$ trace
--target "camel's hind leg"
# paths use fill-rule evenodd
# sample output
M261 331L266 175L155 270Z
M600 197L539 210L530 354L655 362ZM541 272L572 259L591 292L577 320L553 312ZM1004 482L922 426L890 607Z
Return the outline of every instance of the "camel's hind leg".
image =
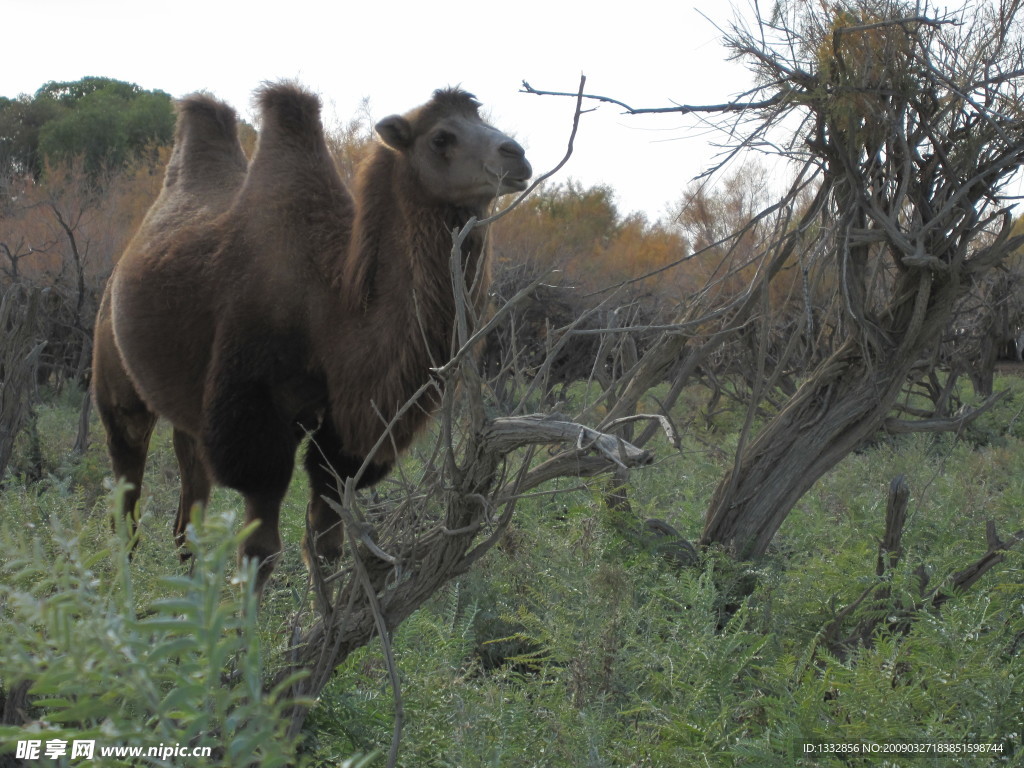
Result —
M126 372L115 344L110 318L109 292L104 294L96 324L93 359L93 389L98 412L107 434L107 444L115 478L126 480L130 485L123 498L121 512L128 520L133 534L136 526L136 507L139 499L150 439L157 419L142 400Z
M181 486L178 509L174 527L174 537L180 556L184 560L190 557L191 553L184 549L186 529L191 519L191 512L196 504L205 507L209 499L211 484L208 472L201 459L196 440L186 433L176 429L173 432L173 444L180 470Z
M115 478L125 480L129 485L123 496L120 512L129 521L131 534L135 532L137 524L137 505L139 501L149 443L157 417L146 409L131 409L102 403L97 395L97 407L107 432L107 445Z

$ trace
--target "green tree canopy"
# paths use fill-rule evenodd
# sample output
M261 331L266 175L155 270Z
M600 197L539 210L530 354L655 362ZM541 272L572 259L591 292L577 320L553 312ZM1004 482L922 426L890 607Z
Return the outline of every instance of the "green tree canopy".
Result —
M34 95L0 99L0 174L30 173L39 178L48 162L63 162L80 156L87 172L94 177L105 170L118 168L172 141L175 120L171 97L160 90L147 91L137 85L108 78L88 77L73 82L49 82L38 89Z
M35 98L48 98L58 102L65 106L73 107L84 98L98 91L104 91L115 94L126 100L130 100L145 92L141 87L135 84L104 77L85 77L77 81L49 81L36 91Z
M44 163L38 152L39 132L41 127L61 114L61 106L51 99L38 99L23 95L16 98L8 98L0 97L0 176L21 175L31 173L37 177L41 171Z

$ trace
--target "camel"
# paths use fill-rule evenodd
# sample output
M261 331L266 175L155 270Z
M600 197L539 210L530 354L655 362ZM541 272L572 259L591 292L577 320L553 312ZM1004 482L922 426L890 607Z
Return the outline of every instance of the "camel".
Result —
M342 555L343 527L327 499L339 501L339 479L358 477L359 488L379 482L429 419L440 398L432 389L411 408L399 410L450 356L456 308L450 270L451 230L485 214L497 196L525 189L532 170L522 146L481 119L477 99L461 89L439 89L425 105L377 123L378 142L358 172L351 193L341 180L325 145L318 98L292 83L268 84L256 93L262 129L245 178L235 192L233 173L213 197L232 201L219 215L210 216L222 201L199 210L179 202L169 170L163 211L160 199L121 259L110 281L105 352L96 364L96 392L115 472L139 488L152 426L160 415L172 422L182 476L182 492L175 532L180 544L191 506L207 502L211 480L239 491L245 500L246 519L261 523L240 546L239 556L259 561L257 588L262 589L281 550L277 519L303 435L312 433L304 463L312 488L306 516L314 555L332 563ZM488 246L483 226L473 230L463 245L463 267L474 303L482 310L489 278ZM183 152L179 177L185 178L190 155ZM138 497L136 491L125 499L125 514ZM114 350L124 369L109 362ZM193 175L211 178L200 166Z

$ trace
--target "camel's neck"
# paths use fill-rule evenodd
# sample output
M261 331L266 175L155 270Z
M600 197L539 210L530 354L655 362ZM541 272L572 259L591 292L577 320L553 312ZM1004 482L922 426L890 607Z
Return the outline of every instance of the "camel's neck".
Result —
M380 148L359 178L356 193L358 209L343 279L343 288L350 300L357 301L363 311L383 310L390 314L413 310L427 313L432 328L447 335L455 301L452 280L453 232L461 230L472 217L482 218L484 212L423 200L412 179L402 178L402 170L391 152ZM461 262L468 289L479 284L486 276L484 231L478 228L468 234L462 246Z
M352 341L345 355L335 355L328 364L336 390L347 394L332 404L336 426L346 445L357 455L370 449L386 423L398 414L400 408L430 380L431 369L446 363L452 351L456 304L452 278L452 230L463 226L475 212L419 203L398 184L374 185L369 172L386 173L395 170L377 158L380 168L364 168L355 194L358 207L347 262L341 276L343 299L339 321L349 328ZM461 256L470 301L481 311L487 288L487 261L484 234L477 228L466 237ZM394 447L402 451L439 401L437 389L429 389L418 399L418 407L409 410L393 424L392 439L380 459L385 461Z

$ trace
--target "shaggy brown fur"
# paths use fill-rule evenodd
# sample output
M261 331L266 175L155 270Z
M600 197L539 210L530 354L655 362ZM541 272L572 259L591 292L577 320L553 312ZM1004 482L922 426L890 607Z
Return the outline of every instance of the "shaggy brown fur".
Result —
M260 559L262 585L281 546L277 526L279 507L290 480L296 448L306 428L315 430L305 462L313 491L308 513L318 555L338 558L343 540L338 518L320 496L338 497L334 474L352 478L401 406L450 355L454 309L449 262L452 228L483 214L495 196L523 188L532 171L520 146L481 120L474 97L460 90L437 91L431 101L408 114L384 119L376 126L381 139L356 178L354 199L341 181L325 146L317 98L291 84L266 85L257 95L263 123L258 145L242 187L224 215L157 230L135 239L114 273L109 305L116 344L140 402L171 421L183 442L192 442L213 479L244 494L248 519L262 523L243 545L240 554ZM361 478L361 486L379 481L424 424L436 401L428 397L401 417ZM144 462L146 435L114 415L105 418L115 469ZM487 267L485 238L478 229L468 239L464 254L467 275L483 296ZM115 454L127 442L134 446L129 461Z
M126 252L147 252L157 247L160 242L189 228L211 220L228 208L245 178L247 162L238 139L235 111L227 105L205 94L195 94L179 101L174 147L166 171L163 187ZM108 445L115 475L132 483L123 501L125 514L133 512L139 497L149 440L157 418L143 402L126 372L115 344L111 312L111 279L107 284L99 309L94 331L93 388L98 411L107 431ZM198 457L195 442L187 433L174 429L174 446L181 472L181 491L174 529L176 539L181 546L192 505L207 500L210 488L207 472Z

